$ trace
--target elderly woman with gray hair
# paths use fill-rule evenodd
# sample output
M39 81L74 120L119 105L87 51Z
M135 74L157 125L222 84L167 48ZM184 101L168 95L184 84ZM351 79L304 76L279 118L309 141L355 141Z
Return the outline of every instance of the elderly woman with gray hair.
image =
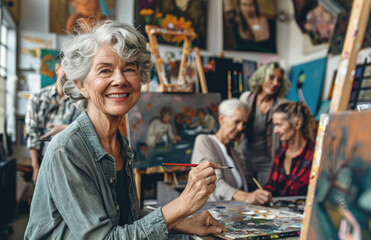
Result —
M190 171L187 185L180 197L146 215L139 208L133 173L133 150L128 146L128 141L118 130L121 119L137 102L140 96L141 84L149 82L149 71L153 65L150 53L146 48L145 38L130 25L112 21L106 21L90 29L85 26L80 29L88 30L75 36L70 35L63 44L62 49L64 56L62 63L67 79L63 91L82 112L80 116L63 131L55 136L49 146L43 160L31 205L30 219L25 234L25 239L167 239L169 231L182 232L199 235L216 234L227 230L207 212L188 217L201 208L215 188L216 177L214 169L221 165L207 161Z
M273 128L272 117L274 107L283 101L291 86L290 82L284 75L284 69L276 62L271 62L262 66L253 74L249 80L250 91L244 93L240 96L240 100L247 104L251 109L245 134L245 138L240 142L238 150L243 161L243 164L248 184L251 189L258 187L252 181L253 177L257 178L259 183L263 185L267 183L275 152L279 145L279 137L273 133Z
M249 113L249 107L238 99L229 99L223 101L219 106L219 113L218 118L220 127L214 135L198 135L195 141L192 157L192 163L200 164L205 161L210 160L219 164L234 167L231 169L215 169L217 178L215 191L209 197L208 201L219 201L223 200L227 201L232 200L248 203L257 204L264 204L271 201L271 193L265 190L256 190L252 192L248 192L248 188L241 165L241 161L237 153L232 146L233 142L239 140L245 129Z

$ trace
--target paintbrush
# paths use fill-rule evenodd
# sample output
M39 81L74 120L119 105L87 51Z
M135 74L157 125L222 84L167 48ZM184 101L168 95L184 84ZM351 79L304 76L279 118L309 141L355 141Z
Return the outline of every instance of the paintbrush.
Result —
M254 182L260 190L263 190L262 186L261 186L257 180L256 181L255 177L252 178Z
M196 167L199 165L197 164L188 164L172 163L163 163L163 165L173 166L177 166L192 167ZM217 169L231 169L234 167L228 166L221 166L221 167Z
M252 179L257 186L260 190L264 190L260 184L256 179L254 176ZM269 201L268 206L273 206L273 204L274 203L270 202Z

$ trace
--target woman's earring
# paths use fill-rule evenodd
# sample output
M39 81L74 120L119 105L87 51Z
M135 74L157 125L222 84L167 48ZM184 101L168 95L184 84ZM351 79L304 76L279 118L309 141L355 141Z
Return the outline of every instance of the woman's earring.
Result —
M87 99L89 97L89 93L86 93L85 96Z

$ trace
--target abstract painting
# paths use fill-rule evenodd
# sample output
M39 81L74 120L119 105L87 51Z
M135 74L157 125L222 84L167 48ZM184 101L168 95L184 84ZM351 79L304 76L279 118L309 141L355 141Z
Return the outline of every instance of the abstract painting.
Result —
M287 96L287 99L293 101L303 101L309 107L312 114L314 116L316 115L318 106L319 106L323 83L325 75L326 70L327 58L323 58L298 65L292 67L290 73L290 78L292 86Z
M234 0L225 0L223 3L223 40L224 50L229 50L246 51L257 52L276 53L276 23L275 19L276 5L271 3L273 1L259 0L255 1L249 0L242 0L238 1Z
M40 48L47 49L55 49L56 47L57 38L56 34L42 33L39 32L21 31L20 36L20 58L19 65L20 69L28 69L39 70L41 65L40 60Z
M58 50L46 49L41 49L41 68L40 72L41 76L41 88L45 87L46 86L54 84L56 81L55 65L58 59L59 52Z
M371 196L371 151L370 147L371 139L371 129L369 126L371 119L371 111L365 111L363 112L347 112L331 114L324 139L322 155L318 173L318 178L314 195L312 212L309 224L308 233L309 239L371 239L371 206L370 202Z
M190 163L194 141L197 135L201 133L214 133L218 127L217 117L218 105L220 102L220 94L215 93L205 94L154 93L149 93L143 93L138 103L129 111L128 116L129 135L130 143L135 153L135 167L142 168L161 165L165 162L182 163Z
M236 202L221 202L213 203L207 203L208 208L207 210L221 223L228 229L228 232L224 232L216 236L226 239L244 239L242 240L275 239L285 237L289 237L300 236L302 224L303 216L302 214L266 207L255 205L244 204Z
M333 55L337 55L341 54L344 42L350 15L350 14L349 10L348 12L342 12L338 17L334 31L333 35L332 35L330 47L328 53ZM371 16L370 14L365 32L363 41L362 46L362 48L370 47L371 45Z
M135 2L135 21L134 25L145 34L145 25L156 25L162 28L180 30L193 30L197 36L193 39L192 44L206 50L207 20L207 0L188 0L184 1L164 0L140 0ZM184 37L181 36L159 35L158 39L160 43L164 43L170 45L182 46Z

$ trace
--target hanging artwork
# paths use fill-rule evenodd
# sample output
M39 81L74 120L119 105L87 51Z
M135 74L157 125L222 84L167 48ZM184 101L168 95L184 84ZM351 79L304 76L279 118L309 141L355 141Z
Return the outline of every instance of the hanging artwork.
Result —
M336 20L338 15L343 9L338 5L334 4L333 0L321 0L317 1L309 0L293 0L294 7L295 11L295 18L298 25L304 35L304 45L303 52L307 53L322 49L327 48L331 37L335 27Z
M55 65L58 59L59 54L59 50L45 49L41 49L41 68L40 72L41 76L41 88L45 87L46 86L54 84L56 82L56 78Z
M350 14L349 10L348 12L343 12L340 14L336 23L335 29L331 39L331 42L330 47L328 53L333 55L337 55L341 54L345 38L347 28L350 15ZM365 32L364 39L363 38L362 48L370 47L371 45L371 16L370 14Z
M322 58L317 60L305 63L298 65L292 67L290 73L290 79L292 86L286 98L291 101L303 101L309 107L312 114L314 116L316 115L318 106L319 106L322 90L323 82L325 77L327 58Z
M321 156L321 161L318 172L318 178L312 205L311 217L309 222L308 235L308 239L371 239L371 207L370 203L371 195L371 154L369 145L371 141L371 128L368 127L371 120L371 111L365 111L363 112L347 112L331 114L323 144L323 150Z
M227 228L229 232L224 232L215 236L225 239L254 240L265 239L275 239L285 237L291 237L300 236L300 234L302 223L303 215L296 213L255 205L244 204L236 202L219 202L215 203L207 203L208 208L207 209L213 216L217 220Z
M276 5L271 3L273 1L259 0L227 0L223 2L223 34L224 38L223 40L224 50L250 51L255 52L263 52L276 53L276 26L275 15Z
M128 124L130 131L130 142L135 152L135 167L141 168L155 166L160 166L163 162L190 163L194 141L197 135L201 133L214 133L218 127L217 117L218 105L220 102L220 95L215 93L205 94L154 93L153 93L142 93L141 97L139 101L128 114Z
M20 58L19 65L20 69L26 69L39 70L41 65L40 56L40 48L47 49L56 49L56 41L57 39L56 34L52 34L36 32L21 31L20 36Z
M135 21L134 25L145 35L145 25L156 25L162 28L180 30L192 30L197 34L192 40L193 46L197 46L203 49L206 49L207 7L207 0L140 0L135 2ZM160 43L170 44L171 45L182 46L184 37L173 35L164 35L158 37Z
M49 0L49 12L50 32L54 32L64 34L67 32L69 33L73 32L72 30L76 25L77 21L82 21L89 25L93 25L98 21L108 19L106 18L112 19L115 14L115 0L83 0L85 1L77 0L57 0L59 1Z

